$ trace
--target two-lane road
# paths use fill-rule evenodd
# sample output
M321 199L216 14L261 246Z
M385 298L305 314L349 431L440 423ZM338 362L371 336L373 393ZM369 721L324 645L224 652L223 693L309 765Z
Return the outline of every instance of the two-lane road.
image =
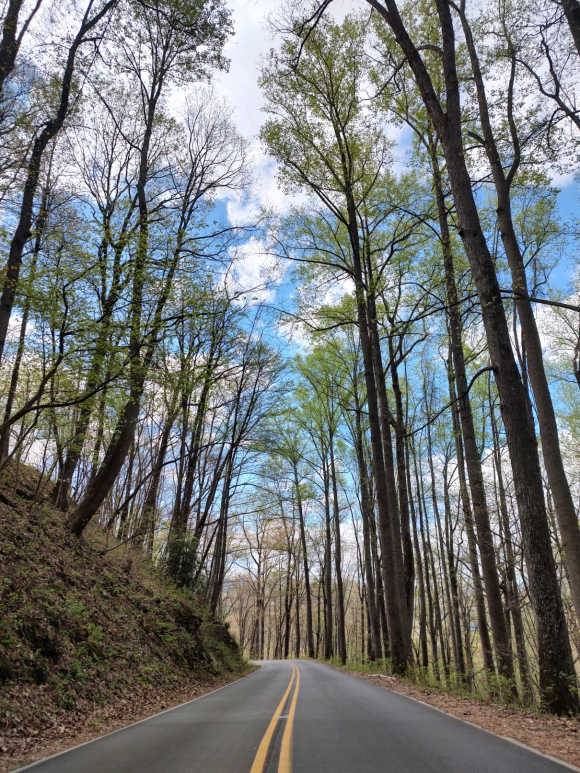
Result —
M268 661L255 673L213 693L46 760L22 769L38 773L563 773L570 768L384 688L310 661Z

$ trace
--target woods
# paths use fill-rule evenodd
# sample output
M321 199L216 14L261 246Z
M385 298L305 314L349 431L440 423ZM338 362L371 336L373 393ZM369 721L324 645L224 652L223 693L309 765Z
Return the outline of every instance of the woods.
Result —
M235 33L230 8L223 0L91 0L87 3L6 0L0 45L0 195L3 274L0 310L0 469L17 487L20 472L33 466L39 475L35 496L57 508L67 529L81 541L91 528L103 534L108 547L149 562L231 628L246 658L308 657L384 671L456 691L564 715L579 713L577 672L580 653L579 384L580 362L577 189L579 134L580 21L576 2L493 0L481 7L451 0L362 0L346 13L330 1L281 5L267 22L275 45L261 61L259 83L263 101L259 140L243 136L219 85ZM278 204L265 199L257 157L257 141L277 173Z

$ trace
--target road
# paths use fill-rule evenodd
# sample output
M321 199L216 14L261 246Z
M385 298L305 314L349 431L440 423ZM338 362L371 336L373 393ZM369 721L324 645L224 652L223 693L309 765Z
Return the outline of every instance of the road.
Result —
M304 661L268 661L254 674L203 697L46 760L20 769L38 773L562 773L570 768L394 692L314 662Z

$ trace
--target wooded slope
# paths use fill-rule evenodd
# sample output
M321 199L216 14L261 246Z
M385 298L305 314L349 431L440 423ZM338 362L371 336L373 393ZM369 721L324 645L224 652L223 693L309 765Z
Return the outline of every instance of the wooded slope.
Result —
M98 723L100 706L108 717L111 705L129 710L147 703L147 695L161 700L182 689L215 675L237 671L242 667L237 644L223 626L208 619L190 596L164 581L145 560L138 562L121 548L108 552L101 531L95 527L81 542L65 529L62 514L55 512L46 501L34 502L39 474L21 466L16 486L14 472L0 482L0 530L3 536L0 550L0 731L2 752L12 752L26 738L48 734L73 721L79 724L90 715Z

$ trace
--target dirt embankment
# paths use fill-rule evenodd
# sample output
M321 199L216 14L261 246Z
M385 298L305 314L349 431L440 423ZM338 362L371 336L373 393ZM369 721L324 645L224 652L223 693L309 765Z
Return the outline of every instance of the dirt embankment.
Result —
M122 547L106 553L102 532L94 527L80 542L64 529L62 513L55 511L47 501L35 501L38 478L36 472L21 468L16 486L13 477L0 480L0 722L0 773L14 768L198 696L243 675L247 669L240 657L237 645L224 626L209 619L191 595L165 582L148 562Z

